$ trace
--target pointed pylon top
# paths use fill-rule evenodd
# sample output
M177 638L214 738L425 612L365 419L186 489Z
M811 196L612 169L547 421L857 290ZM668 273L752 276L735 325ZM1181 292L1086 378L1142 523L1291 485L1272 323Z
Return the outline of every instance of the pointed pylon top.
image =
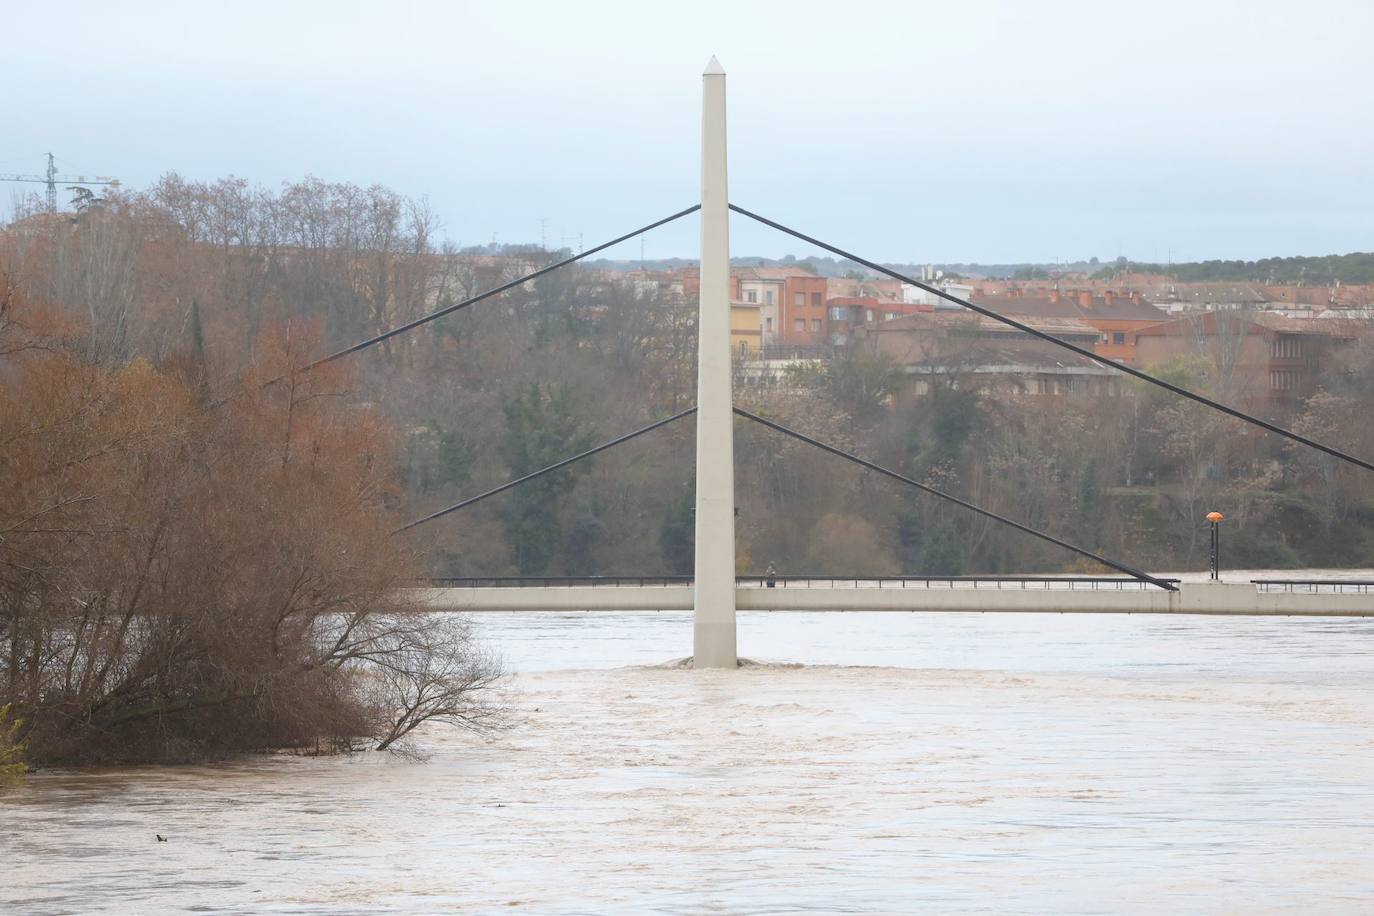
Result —
M703 73L704 76L713 76L715 75L724 76L725 72L717 58L713 55L710 59Z

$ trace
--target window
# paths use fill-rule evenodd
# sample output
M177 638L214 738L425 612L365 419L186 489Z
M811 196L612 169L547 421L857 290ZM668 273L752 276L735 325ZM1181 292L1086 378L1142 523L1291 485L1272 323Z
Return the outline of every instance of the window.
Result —
M812 319L811 324L811 328L814 333L819 333L821 330L821 319Z
M805 332L805 319L797 318L794 322L794 327L797 332Z
M771 333L773 330L773 317L767 317L764 321L765 330Z
M811 295L811 303L813 307L820 307L823 305L822 298L822 294L818 292L813 292Z
M1124 345L1126 342L1125 332L1113 332L1113 344L1118 345Z
M753 290L746 291L746 298L747 302L752 303L757 303L757 291Z
M741 357L748 356L748 345L746 341L739 341L739 353Z
M1289 391L1294 390L1297 386L1297 371L1286 369L1278 369L1276 370L1271 370L1271 389L1278 391Z
M873 311L870 309L865 309L865 322L873 322Z
M805 306L805 293L801 292L794 293L794 304L797 306Z
M1271 358L1295 359L1301 357L1301 340L1298 335L1282 334L1275 337L1271 343Z
M770 305L775 304L774 299L774 290L765 290L765 303Z
M845 319L845 309L841 307L832 307L830 310L830 318L834 321L841 321Z
M894 312L885 312L884 315L885 320L892 320L898 317L898 314Z

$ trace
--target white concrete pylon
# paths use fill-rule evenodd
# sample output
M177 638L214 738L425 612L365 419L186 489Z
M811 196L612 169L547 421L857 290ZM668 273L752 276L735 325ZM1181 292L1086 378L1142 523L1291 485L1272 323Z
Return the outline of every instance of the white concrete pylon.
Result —
M695 519L694 658L695 668L729 668L737 666L735 590L735 542L732 379L730 344L730 297L725 72L713 55L703 74L701 250L700 273Z

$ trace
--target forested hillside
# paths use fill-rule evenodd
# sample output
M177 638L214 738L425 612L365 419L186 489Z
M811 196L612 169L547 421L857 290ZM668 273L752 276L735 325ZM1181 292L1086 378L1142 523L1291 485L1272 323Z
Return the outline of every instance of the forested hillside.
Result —
M1097 272L1094 277L1108 279L1123 268L1135 272L1169 275L1182 282L1231 281L1288 285L1295 284L1322 285L1335 283L1350 284L1374 284L1374 253L1357 253L1343 255L1275 257L1252 261L1236 260L1212 260L1164 265L1131 261L1126 265L1113 265Z

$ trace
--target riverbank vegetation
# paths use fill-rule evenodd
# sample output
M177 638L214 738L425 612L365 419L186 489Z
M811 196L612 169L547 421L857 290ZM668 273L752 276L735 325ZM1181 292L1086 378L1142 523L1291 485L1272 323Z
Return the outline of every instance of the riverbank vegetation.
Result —
M412 547L392 535L401 498L391 430L377 409L349 396L349 378L338 368L292 373L313 350L311 334L296 323L264 328L253 344L253 359L232 382L221 379L212 396L195 342L155 363L136 352L111 347L70 309L35 307L11 280L0 308L0 702L21 725L11 738L25 742L30 762L187 761L259 748L389 746L424 720L438 719L476 727L492 718L499 667L458 623L416 613L409 591L421 566Z
M1207 560L1205 513L1222 510L1227 564L1277 567L1367 565L1374 554L1374 499L1364 474L1152 388L1126 383L1122 396L1005 397L954 371L921 399L892 398L906 378L896 367L841 354L828 365L765 386L740 375L740 405L1091 550L1154 570L1199 569ZM15 283L35 299L83 317L82 358L122 360L159 379L194 354L196 374L177 376L193 396L236 399L246 367L299 365L307 346L264 334L269 327L312 328L314 352L328 352L498 285L568 253L506 246L500 254L444 246L427 206L385 190L306 180L273 192L232 180L201 184L169 176L144 193L125 193L56 222L34 219L0 244ZM399 517L415 518L690 406L695 396L694 304L673 288L576 267L563 269L348 358L350 385L304 403L393 426L397 483L381 496ZM1083 571L1073 555L890 482L741 420L736 430L739 558L741 573L911 575ZM455 576L686 573L692 558L692 420L686 420L405 534L418 572ZM1317 396L1273 407L1266 416L1361 455L1374 455L1374 428L1360 419L1374 388L1374 364L1366 341L1324 367ZM1185 360L1153 369L1226 402L1238 396L1205 367ZM254 395L241 400L290 414L288 403Z
M28 766L24 758L25 744L19 737L24 722L12 716L10 705L0 705L0 789L18 780L27 772Z

